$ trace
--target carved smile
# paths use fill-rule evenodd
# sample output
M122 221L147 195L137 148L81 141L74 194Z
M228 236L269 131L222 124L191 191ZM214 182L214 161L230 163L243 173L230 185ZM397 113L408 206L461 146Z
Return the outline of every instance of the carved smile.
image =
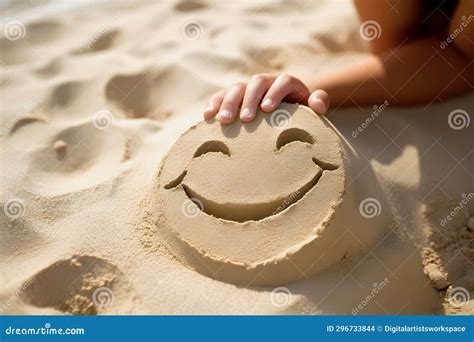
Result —
M262 220L266 218L284 211L301 200L305 195L317 185L324 172L329 172L337 169L337 166L323 162L315 158L312 158L313 161L319 168L314 176L306 183L301 187L286 196L277 198L271 201L262 203L248 203L242 204L224 203L218 203L207 198L194 191L191 187L183 183L187 170L183 171L177 178L164 187L166 189L174 189L180 185L189 199L195 202L197 207L203 212L211 216L225 220L237 222L256 221Z

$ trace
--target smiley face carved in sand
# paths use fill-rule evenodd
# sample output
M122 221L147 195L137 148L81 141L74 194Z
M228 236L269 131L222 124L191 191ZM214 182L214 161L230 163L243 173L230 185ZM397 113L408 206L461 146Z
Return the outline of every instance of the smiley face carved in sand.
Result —
M278 116L259 113L254 121L248 123L236 122L228 126L221 126L217 121L201 122L191 128L180 137L163 161L159 174L155 197L157 211L161 213L157 223L157 233L172 253L186 266L212 278L231 283L250 285L277 285L295 281L315 273L338 261L345 253L343 230L335 221L335 215L343 202L346 176L343 154L339 138L325 121L303 106L282 104L277 111L290 116L283 127L271 123Z

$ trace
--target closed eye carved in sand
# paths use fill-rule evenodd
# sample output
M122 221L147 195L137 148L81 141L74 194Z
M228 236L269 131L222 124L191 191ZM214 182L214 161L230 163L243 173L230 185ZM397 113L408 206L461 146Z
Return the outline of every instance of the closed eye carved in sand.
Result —
M230 152L229 149L226 144L220 141L216 140L211 140L213 141L208 141L202 144L195 152L193 157L196 158L208 153L216 152L221 153L225 155L230 156Z
M237 222L255 221L259 221L284 211L301 200L305 195L317 185L324 172L329 172L337 169L338 166L325 162L313 157L312 161L318 167L313 177L301 187L286 196L277 198L271 201L262 203L250 203L246 204L218 203L210 199L204 197L185 184L184 180L187 174L187 170L185 170L175 179L166 185L164 189L175 189L180 185L189 199L197 199L203 206L197 205L200 210L211 216L225 220ZM308 133L302 129L292 128L282 132L278 138L276 144L276 149L280 150L286 145L293 142L301 142L311 144L315 143L313 137ZM201 145L194 154L194 159L207 153L218 152L230 156L229 148L222 142L218 141L210 141Z
M302 129L296 128L291 128L285 130L281 132L277 139L276 144L276 149L281 150L282 148L290 143L297 141L306 143L310 144L314 144L314 139L309 133Z

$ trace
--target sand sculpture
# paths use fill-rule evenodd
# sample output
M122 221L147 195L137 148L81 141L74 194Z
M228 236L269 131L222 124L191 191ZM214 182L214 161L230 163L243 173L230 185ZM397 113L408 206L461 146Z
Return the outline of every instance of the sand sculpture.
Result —
M324 119L317 116L310 109L303 106L284 104L271 114L260 113L255 121L248 123L237 122L229 126L221 126L217 121L201 122L187 130L174 145L163 162L158 177L156 204L162 213L157 224L159 234L173 254L185 265L203 274L222 281L248 285L276 285L294 281L322 270L341 259L347 250L348 239L343 238L345 228L340 222L348 205L345 201L345 187L348 173L343 149L340 140Z

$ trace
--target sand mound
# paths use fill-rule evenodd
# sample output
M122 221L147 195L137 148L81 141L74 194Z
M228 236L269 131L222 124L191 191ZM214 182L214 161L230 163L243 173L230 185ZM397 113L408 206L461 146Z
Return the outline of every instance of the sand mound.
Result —
M474 216L467 205L474 197L474 193L470 192L462 195L460 200L444 201L432 201L424 208L424 214L429 225L426 230L426 243L422 250L424 269L432 285L439 290L443 290L446 312L451 313L463 311L465 304L471 299L469 306L474 307L474 270L472 266L474 262Z
M216 121L202 122L191 128L178 140L165 159L158 177L157 202L156 207L163 211L159 224L160 236L168 242L172 251L187 265L208 276L233 283L249 283L261 285L275 285L294 281L305 275L311 275L340 260L348 250L348 240L343 238L344 228L340 221L354 208L345 192L345 184L349 175L341 142L329 126L306 107L284 104L270 115L260 114L255 121L245 124L238 122L224 128Z

